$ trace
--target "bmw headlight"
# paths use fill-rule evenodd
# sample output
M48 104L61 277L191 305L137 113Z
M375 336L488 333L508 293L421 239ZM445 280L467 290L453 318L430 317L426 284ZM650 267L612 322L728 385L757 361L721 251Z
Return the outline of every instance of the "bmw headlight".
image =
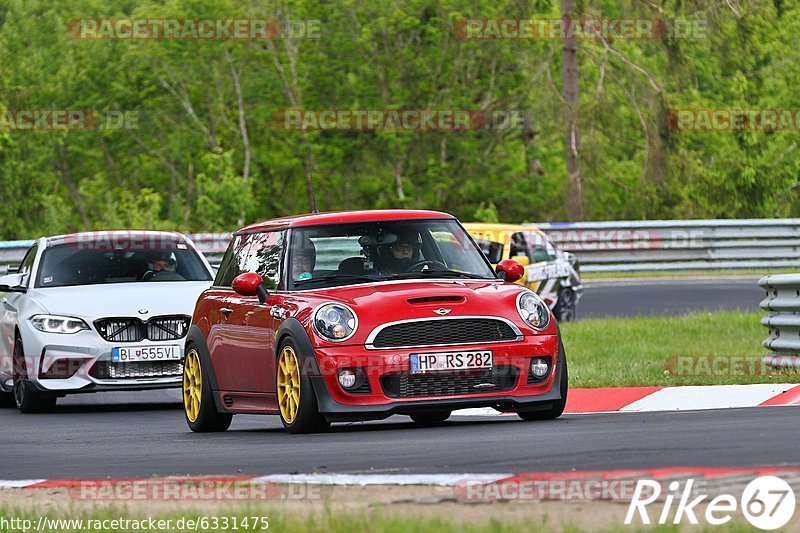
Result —
M523 292L517 300L517 306L519 313L523 320L536 330L544 330L550 325L550 311L546 303L538 296L534 293L530 292Z
M73 317L54 315L35 315L30 319L32 324L37 330L48 333L73 334L83 330L89 330L89 326L81 319Z
M357 318L355 314L348 306L337 303L331 303L320 306L316 311L312 319L312 323L315 331L318 335L327 340L337 342L343 341L351 337L355 332L357 328Z

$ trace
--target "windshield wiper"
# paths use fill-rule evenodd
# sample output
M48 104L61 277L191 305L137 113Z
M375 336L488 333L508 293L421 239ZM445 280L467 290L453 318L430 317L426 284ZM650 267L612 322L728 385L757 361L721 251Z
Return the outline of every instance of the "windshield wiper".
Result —
M314 282L335 281L365 281L369 282L380 281L380 279L364 275L346 274L330 274L321 277L298 280L293 281L295 285L301 285Z
M492 278L466 272L462 272L453 270L443 270L427 269L419 271L394 274L393 277L401 279L418 277L420 275L424 277L449 277L488 280Z

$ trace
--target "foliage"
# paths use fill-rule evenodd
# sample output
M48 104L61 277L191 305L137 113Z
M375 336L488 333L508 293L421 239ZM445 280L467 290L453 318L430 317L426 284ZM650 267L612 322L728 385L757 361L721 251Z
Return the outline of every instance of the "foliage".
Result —
M335 0L248 0L0 0L0 110L84 109L103 114L116 110L136 112L139 121L130 128L61 132L0 131L0 240L119 225L187 230L232 230L243 223L310 210L309 190L314 189L319 210L397 207L442 209L467 219L477 216L509 222L565 220L566 180L558 40L466 40L457 38L454 25L460 18L559 18L559 2L543 0ZM648 40L579 41L581 160L586 213L589 219L700 218L797 216L800 208L795 186L800 178L797 132L731 131L673 131L664 121L670 109L800 109L798 45L800 5L791 2L589 0L578 3L585 17L705 20L707 38L683 39L669 36ZM273 119L286 108L349 110L359 109L522 110L535 119L519 128L470 131L285 131ZM201 18L319 20L320 38L279 37L272 40L78 39L67 32L69 21L82 18Z

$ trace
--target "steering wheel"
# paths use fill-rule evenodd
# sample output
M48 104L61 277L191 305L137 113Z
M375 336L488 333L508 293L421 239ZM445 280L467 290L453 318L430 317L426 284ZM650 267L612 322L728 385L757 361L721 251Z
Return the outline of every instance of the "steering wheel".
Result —
M411 272L422 271L425 266L440 266L446 270L447 266L443 263L439 261L435 260L422 260L410 266L405 272Z

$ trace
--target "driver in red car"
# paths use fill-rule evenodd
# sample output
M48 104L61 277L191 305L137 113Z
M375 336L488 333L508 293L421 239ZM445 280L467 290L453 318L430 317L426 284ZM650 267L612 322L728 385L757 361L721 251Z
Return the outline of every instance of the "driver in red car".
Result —
M403 273L408 271L410 267L420 261L419 252L420 245L418 233L411 231L397 232L397 240L392 243L389 247L389 253L386 258L385 269L394 273Z

